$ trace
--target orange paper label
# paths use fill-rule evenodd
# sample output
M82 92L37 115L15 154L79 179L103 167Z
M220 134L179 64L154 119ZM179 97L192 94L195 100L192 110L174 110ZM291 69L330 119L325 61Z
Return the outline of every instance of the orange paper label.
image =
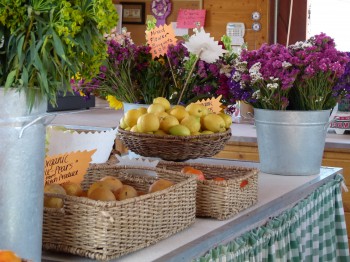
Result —
M219 113L222 109L221 107L222 103L221 104L220 100L222 96L221 94L219 97L215 98L211 98L199 100L196 102L194 103L199 104L201 104L207 107L211 112L215 113Z
M172 44L175 45L177 40L176 40L174 31L171 25L161 25L149 31L146 31L146 37L148 45L151 47L152 58L155 58L166 54L168 47L168 46Z
M52 156L46 157L45 162L44 176L45 181L45 185L54 183L61 184L66 182L70 182L81 183L92 159L91 157L96 151L96 149L89 151L80 151L63 154Z

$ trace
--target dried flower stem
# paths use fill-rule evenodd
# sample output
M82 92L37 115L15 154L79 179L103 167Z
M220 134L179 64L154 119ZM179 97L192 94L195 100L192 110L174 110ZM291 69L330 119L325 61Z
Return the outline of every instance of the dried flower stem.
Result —
M169 56L167 56L167 59L170 69L174 82L176 88L178 88L177 83L173 70L170 59L169 60Z
M186 79L185 83L183 87L177 103L178 104L180 103L185 90L187 87L189 81L196 65L198 61L200 58L201 54L203 51L203 49L201 49L198 54L196 59L192 66L192 67Z

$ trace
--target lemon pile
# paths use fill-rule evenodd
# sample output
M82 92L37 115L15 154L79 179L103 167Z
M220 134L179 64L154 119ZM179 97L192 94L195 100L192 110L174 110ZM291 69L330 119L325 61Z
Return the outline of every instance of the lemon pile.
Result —
M224 132L229 129L232 123L232 117L229 115L222 112L216 114L211 112L208 108L201 104L193 103L186 106L178 105L171 106L170 102L165 97L157 97L152 101L154 102L147 107L143 107L127 111L120 120L119 125L120 129L128 130L132 132L136 132L160 135L169 135L184 136L206 134L211 134L219 132Z

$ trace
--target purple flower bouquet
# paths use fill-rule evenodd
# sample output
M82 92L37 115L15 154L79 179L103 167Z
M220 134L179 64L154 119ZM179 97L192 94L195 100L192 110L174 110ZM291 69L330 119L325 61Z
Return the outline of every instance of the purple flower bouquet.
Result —
M270 45L264 44L260 49L251 51L243 50L240 56L236 61L229 82L229 86L234 93L237 100L242 100L253 105L256 108L278 110L323 110L333 108L341 98L349 95L350 91L349 86L341 85L337 85L338 81L344 73L346 66L350 61L349 57L345 52L341 52L336 49L333 39L323 34L319 34L312 37L304 42L299 42L288 47L277 44Z

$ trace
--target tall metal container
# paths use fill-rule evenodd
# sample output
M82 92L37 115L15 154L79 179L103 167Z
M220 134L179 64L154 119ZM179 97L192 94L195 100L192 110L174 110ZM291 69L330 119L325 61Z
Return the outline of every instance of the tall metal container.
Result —
M267 173L281 175L314 175L319 173L321 165L330 113L330 110L310 111L285 111L258 109L254 108L254 116L257 133L258 146L260 162L260 171Z
M11 250L18 254L20 257L34 261L41 261L42 233L43 207L44 169L45 145L45 124L43 118L47 108L47 104L46 100L34 106L30 113L25 94L10 90L4 93L4 88L0 88L0 103L1 107L0 112L0 249Z

